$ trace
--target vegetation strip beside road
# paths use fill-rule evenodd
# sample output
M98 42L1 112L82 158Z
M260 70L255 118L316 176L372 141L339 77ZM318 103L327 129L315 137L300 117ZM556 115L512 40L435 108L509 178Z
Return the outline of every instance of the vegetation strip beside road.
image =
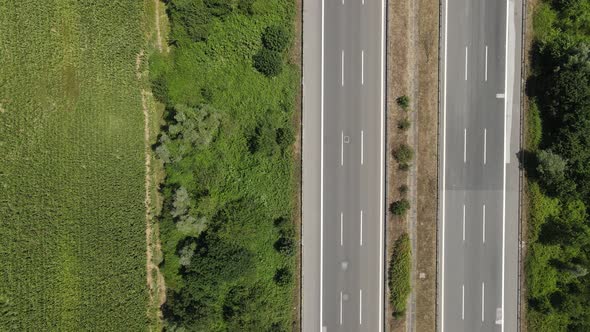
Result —
M300 73L297 65L289 63L289 50L294 33L295 3L291 0L272 1L250 0L229 1L221 0L171 0L167 5L170 22L170 53L151 55L150 71L154 96L166 106L165 121L155 151L165 168L166 177L162 186L164 205L159 219L164 259L161 265L167 284L167 299L164 309L164 318L169 329L179 328L208 331L288 331L293 323L293 296L296 272L297 237L293 220L293 201L295 169L292 156L295 135L292 121Z
M0 1L0 142L0 235L1 239L0 330L17 331L142 331L147 329L146 308L147 304L144 207L145 189L144 118L142 112L141 84L136 75L136 58L145 44L145 9L143 1L108 1L97 5L92 1L59 1L43 2L29 1Z
M570 1L542 1L535 9L533 26L534 32L531 71L528 83L528 93L531 102L527 112L526 151L524 155L528 179L528 253L526 259L527 300L528 308L527 318L529 331L590 331L590 316L587 309L590 305L590 250L590 219L588 213L590 202L590 35L590 0L575 0Z

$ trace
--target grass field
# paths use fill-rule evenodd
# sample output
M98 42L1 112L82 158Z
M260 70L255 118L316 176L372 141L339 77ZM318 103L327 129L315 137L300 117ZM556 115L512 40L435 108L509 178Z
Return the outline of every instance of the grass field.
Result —
M145 42L144 31L145 10L143 1L90 1L58 0L45 2L0 0L0 196L0 330L31 331L140 331L148 329L146 280L144 128L139 81L136 76L136 57Z

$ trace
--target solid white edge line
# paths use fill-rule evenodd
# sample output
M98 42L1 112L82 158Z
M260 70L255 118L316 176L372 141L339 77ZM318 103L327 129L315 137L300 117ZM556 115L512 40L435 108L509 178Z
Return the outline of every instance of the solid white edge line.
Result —
M359 311L359 325L362 325L362 289L360 289L359 292L359 304L360 302Z
M361 209L360 214L360 246L363 246L363 212Z
M464 243L465 239L465 204L463 204L463 212L462 227L463 225L462 230L462 239Z
M364 163L364 132L365 131L361 130L361 165L365 164Z
M485 49L485 81L487 81L488 75L488 47L486 44Z
M443 86L443 126L442 131L443 135L442 150L442 193L441 212L442 236L441 241L442 245L441 254L441 322L440 331L444 332L445 308L444 310L445 298L445 285L444 281L445 275L445 198L445 191L446 179L445 175L446 167L446 110L447 88L447 68L448 26L447 22L448 18L448 0L445 0L444 16L445 14L444 23L444 45Z
M503 142L503 184L502 215L502 292L501 296L502 314L502 321L501 332L504 332L504 320L505 312L504 308L505 300L505 225L506 187L506 132L507 126L506 122L507 110L507 98L504 98L504 122L503 135L504 133ZM508 88L507 84L508 56L508 38L509 0L506 0L506 16L505 59L505 85L504 94L506 97Z
M484 128L484 166L487 162L487 128Z
M482 294L481 311L481 321L484 322L484 309L485 309L484 305L485 301L485 284L486 283L482 282Z
M464 163L466 163L466 131L467 131L465 127L464 132L464 155L463 153L464 159Z
M385 127L385 101L384 88L385 81L384 77L385 67L384 63L385 43L385 0L381 0L381 51L380 49L381 57L381 97L381 144L380 177L380 255L379 288L379 331L383 331L383 309L384 305L383 298L383 278L384 252L383 239L384 241L383 226L385 221L384 214L384 165L385 147L384 143Z
M343 214L341 211L340 226L340 245L343 246Z
M340 311L339 320L339 324L342 325L343 319L342 306L343 308L342 300L343 302L343 295L341 290L340 295Z
M464 288L464 284L462 284L462 308L461 310L462 314L461 315L463 321L464 319L464 296L465 298L464 293L465 295Z
M482 241L485 245L486 233L486 207L484 203L483 208L483 217L482 237Z
M468 46L466 46L465 49L465 81L469 80L468 79Z
M321 153L320 164L320 252L321 250L320 259L320 316L319 327L320 331L323 330L323 234L324 230L323 223L323 192L324 180L323 182L324 174L324 132L324 13L325 0L322 0L321 7L321 74L321 134L320 141L321 139L320 149Z
M362 50L361 55L361 85L364 85L364 50Z

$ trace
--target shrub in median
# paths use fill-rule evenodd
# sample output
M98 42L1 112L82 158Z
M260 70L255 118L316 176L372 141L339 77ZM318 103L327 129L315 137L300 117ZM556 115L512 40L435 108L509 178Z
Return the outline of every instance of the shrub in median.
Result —
M265 48L278 52L282 52L289 46L290 42L290 37L289 33L285 27L281 26L268 26L265 30L262 36L262 41Z
M405 111L407 111L409 107L410 101L409 97L406 95L404 95L397 98L396 101L398 105L399 106Z
M403 199L393 202L390 206L390 211L393 215L398 216L405 216L410 207L410 204L408 200L404 198L401 198Z
M406 144L402 144L398 149L393 152L393 155L396 161L400 164L400 168L406 168L409 166L409 162L413 159L414 153L413 149L409 146Z
M410 273L411 265L411 249L409 237L405 232L395 242L389 266L388 275L388 284L390 291L390 296L389 300L393 310L393 316L397 318L403 315L406 309L407 299L411 291Z

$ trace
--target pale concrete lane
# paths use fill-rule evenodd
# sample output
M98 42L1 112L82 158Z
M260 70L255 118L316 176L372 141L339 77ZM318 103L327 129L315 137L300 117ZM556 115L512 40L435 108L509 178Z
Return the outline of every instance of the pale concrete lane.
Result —
M518 220L515 218L518 204L514 183L518 184L517 165L512 157L518 150L518 131L512 133L517 135L510 141L510 129L504 122L516 120L509 114L519 114L517 85L510 84L510 77L520 77L518 54L509 54L507 67L507 50L521 49L514 36L512 40L506 38L507 12L514 34L521 29L514 18L519 13L514 6L508 9L505 1L478 1L457 0L443 2L443 83L442 100L443 124L441 134L441 149L442 203L440 234L439 280L442 289L439 293L439 327L441 331L516 331L516 305L517 293L514 281L517 276L514 261L518 254L516 237L505 237L507 231L517 233ZM518 122L511 128L518 130ZM505 73L509 70L508 80Z

